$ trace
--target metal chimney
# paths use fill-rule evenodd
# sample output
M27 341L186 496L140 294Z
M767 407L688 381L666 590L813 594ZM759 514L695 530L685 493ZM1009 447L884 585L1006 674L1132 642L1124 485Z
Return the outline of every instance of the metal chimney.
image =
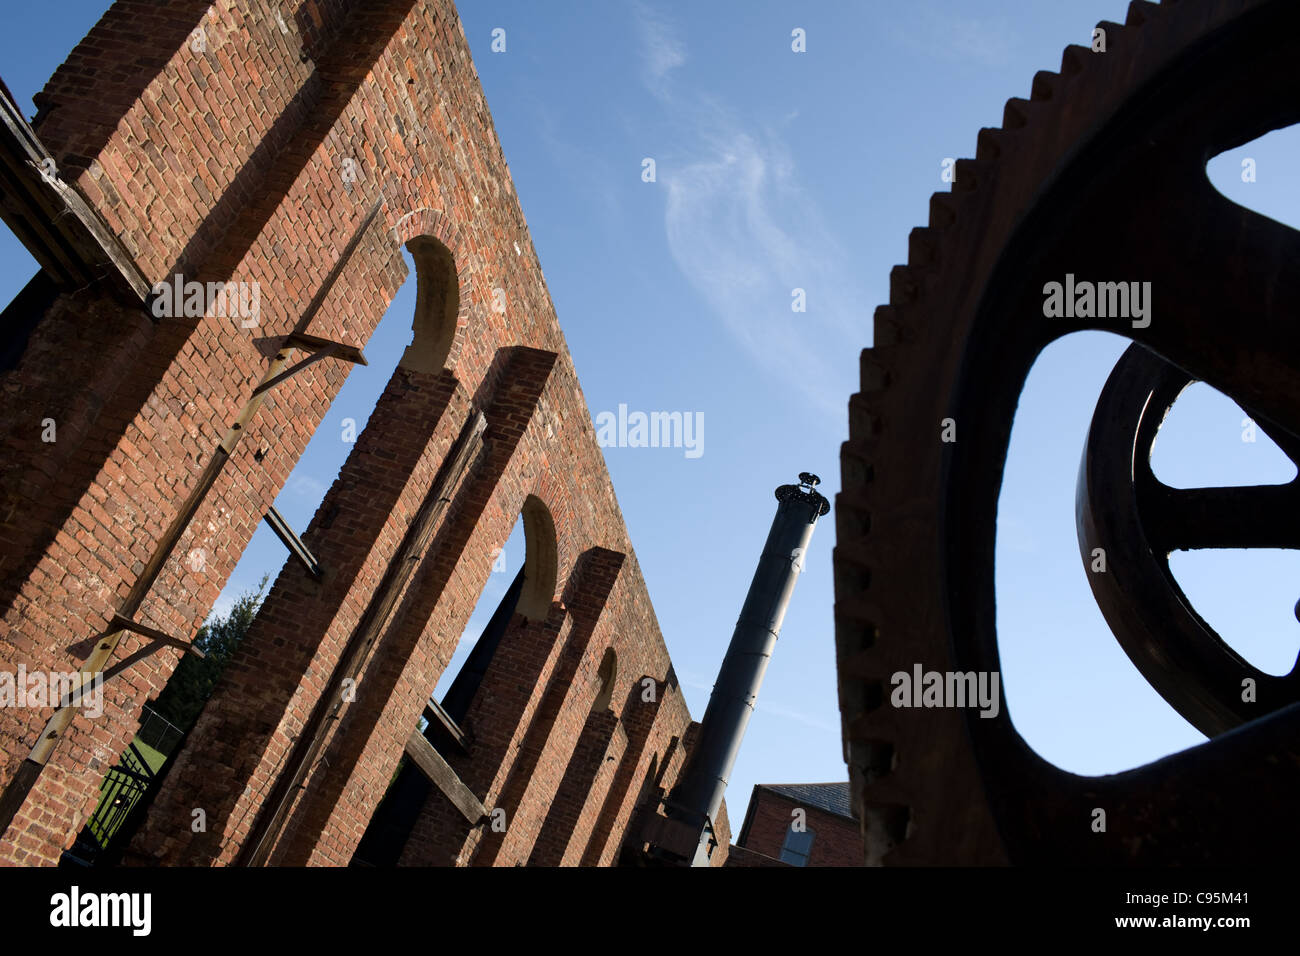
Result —
M831 508L826 498L813 489L821 482L816 475L801 472L798 485L782 485L776 489L777 511L716 681L689 762L665 803L669 831L677 831L671 847L658 846L662 858L664 850L683 861L689 857L692 866L709 866L717 814L748 723L816 523ZM687 850L684 827L690 827L695 844Z

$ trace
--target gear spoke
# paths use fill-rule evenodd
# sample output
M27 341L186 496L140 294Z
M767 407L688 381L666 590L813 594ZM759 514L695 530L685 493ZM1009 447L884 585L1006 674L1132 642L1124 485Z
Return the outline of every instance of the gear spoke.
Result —
M1178 220L1162 235L1162 250L1145 258L1164 260L1158 274L1182 276L1177 283L1157 283L1153 289L1150 326L1132 329L1131 337L1247 408L1258 410L1266 433L1290 452L1299 444L1294 437L1278 441L1280 431L1300 436L1300 348L1300 232L1234 204L1217 193L1199 169L1195 177L1172 190L1169 207ZM1214 270L1178 269L1177 263L1214 262Z
M1296 484L1180 489L1157 482L1139 490L1137 503L1145 534L1153 552L1163 557L1175 550L1205 549L1266 548L1300 549L1300 489Z

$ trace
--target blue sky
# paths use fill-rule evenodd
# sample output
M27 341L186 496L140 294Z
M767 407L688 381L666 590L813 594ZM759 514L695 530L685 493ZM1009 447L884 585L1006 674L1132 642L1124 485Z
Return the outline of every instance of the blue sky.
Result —
M681 448L605 448L606 461L664 633L693 714L701 716L774 511L773 488L810 469L834 497L859 349L870 343L872 311L888 298L889 268L906 259L908 231L925 222L944 158L972 156L979 127L998 125L1006 98L1027 95L1035 71L1058 68L1064 45L1087 42L1097 20L1124 20L1122 0L867 3L465 2L459 7L483 86L591 412L629 410L703 413L703 454L689 458ZM1148 687L1114 641L1093 602L1074 538L1074 475L1097 393L1125 341L1103 333L1082 333L1053 344L1034 367L1018 412L1000 509L997 575L1002 678L1013 722L1036 752L1081 774L1125 770L1203 739ZM737 828L753 784L844 780L834 668L830 515L816 533L728 792ZM1174 571L1197 607L1248 660L1273 673L1289 671L1300 642L1292 607L1300 593L1300 558L1293 552L1176 554ZM1239 409L1202 385L1177 405L1155 448L1155 471L1172 484L1201 485L1287 481L1295 469L1266 438L1243 443ZM277 504L295 527L304 528L350 447L340 439L344 417L363 422L410 337L413 279L365 349L372 365L354 372ZM106 4L65 0L56 19L44 8L16 7L0 43L0 72L23 107ZM1215 159L1210 177L1227 196L1293 225L1300 224L1293 165L1300 137L1289 129ZM223 597L223 604L284 560L279 543L262 528ZM0 295L13 296L36 266L6 232L0 236ZM493 574L470 630L476 635L523 559L519 533L506 544L505 573ZM1257 162L1257 182L1240 182L1240 160ZM806 30L807 52L791 52L794 28ZM807 312L790 309L795 288L806 291ZM496 28L505 29L505 52L490 49ZM655 182L642 180L647 157L655 161Z

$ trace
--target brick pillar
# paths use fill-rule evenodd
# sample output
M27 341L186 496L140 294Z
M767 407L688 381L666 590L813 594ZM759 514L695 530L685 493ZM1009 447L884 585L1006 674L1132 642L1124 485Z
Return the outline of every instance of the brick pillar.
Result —
M617 853L620 840L611 838L616 834L622 834L629 822L638 795L633 784L645 775L650 757L646 756L647 745L659 711L663 696L670 692L670 684L656 681L655 701L645 701L643 694L643 682L646 678L642 677L635 682L629 692L620 726L626 733L627 743L580 861L583 866L610 866Z
M601 616L613 593L625 556L602 548L591 548L581 556L573 574L574 582L566 604L575 620L560 662L546 689L546 695L517 754L510 777L495 805L507 811L506 831L486 830L474 865L511 865L526 861L599 688L598 666L609 638L601 638Z
M474 738L470 756L444 755L465 784L483 801L490 811L496 807L500 785L512 763L513 751L524 735L560 657L565 638L573 625L573 619L558 608L547 622L534 625L517 613L485 673L463 725ZM412 834L420 839L409 839L399 861L402 866L464 865L475 853L485 828L472 826L434 787L422 809Z
M327 728L323 756L305 781L270 861L278 865L345 864L351 859L403 751L404 745L464 630L490 570L491 547L505 542L522 505L522 486L510 469L550 377L557 355L545 351L513 347L500 350L495 373L485 377L472 404L483 409L487 422L483 452L473 471L451 495L447 513L424 552L388 622L376 638L374 648L356 684L356 696Z
M627 740L625 732L616 736L619 721L611 710L603 710L589 714L528 861L528 865L545 866L574 865L580 862L582 851L595 823L595 817L612 782Z
M415 373L399 367L303 538L326 570L317 582L294 560L287 561L248 634L244 638L160 791L131 848L136 859L158 863L199 865L232 861L280 767L330 675L341 650L399 542L454 434L450 421L440 429L457 387L452 374ZM194 833L191 825L195 808L206 812L206 832Z

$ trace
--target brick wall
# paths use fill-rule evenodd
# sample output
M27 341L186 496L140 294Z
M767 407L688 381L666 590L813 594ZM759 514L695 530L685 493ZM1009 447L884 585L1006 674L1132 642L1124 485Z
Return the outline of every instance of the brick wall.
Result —
M300 794L288 800L271 842L271 863L347 864L485 584L492 559L528 500L545 506L555 577L540 584L544 620L516 616L469 713L474 746L454 767L486 807L508 804L510 824L503 835L464 820L435 791L408 848L407 862L613 863L651 763L662 789L681 766L679 741L690 724L490 118L458 19L450 1L147 3L121 0L69 57L38 98L36 129L65 179L87 198L150 282L171 278L258 283L261 309L255 327L227 317L161 317L98 286L62 293L39 320L14 368L0 373L0 668L74 670L118 610L168 634L192 638L344 380L349 366L330 357L271 389L191 521L181 510L288 334L297 331L364 347L405 277L400 246L445 251L448 275L420 274L415 339L303 538L327 569L319 581L288 561L131 847L134 862L224 864L239 858L293 754L355 637L388 601L349 702L333 715ZM0 862L52 865L94 808L101 775L135 732L142 703L159 692L180 655L167 648L145 657L107 684L107 713L96 721L80 714L28 792L0 839ZM458 434L476 411L489 419L482 450L453 487L420 555L401 550ZM0 709L0 787L12 784L52 710ZM615 647L620 672L606 712L592 716L600 660ZM153 582L141 578L177 521L183 529ZM390 586L397 557L413 561L400 587ZM656 679L657 701L642 704L640 679ZM58 440L41 442L43 420L53 418ZM115 661L144 645L129 635ZM207 830L194 832L193 810L204 810Z
M769 866L780 862L781 850L794 817L793 810L804 809L807 828L815 833L806 866L864 866L864 854L861 835L856 821L786 797L756 785L753 791L743 830L737 842L740 852L734 846L731 866Z

